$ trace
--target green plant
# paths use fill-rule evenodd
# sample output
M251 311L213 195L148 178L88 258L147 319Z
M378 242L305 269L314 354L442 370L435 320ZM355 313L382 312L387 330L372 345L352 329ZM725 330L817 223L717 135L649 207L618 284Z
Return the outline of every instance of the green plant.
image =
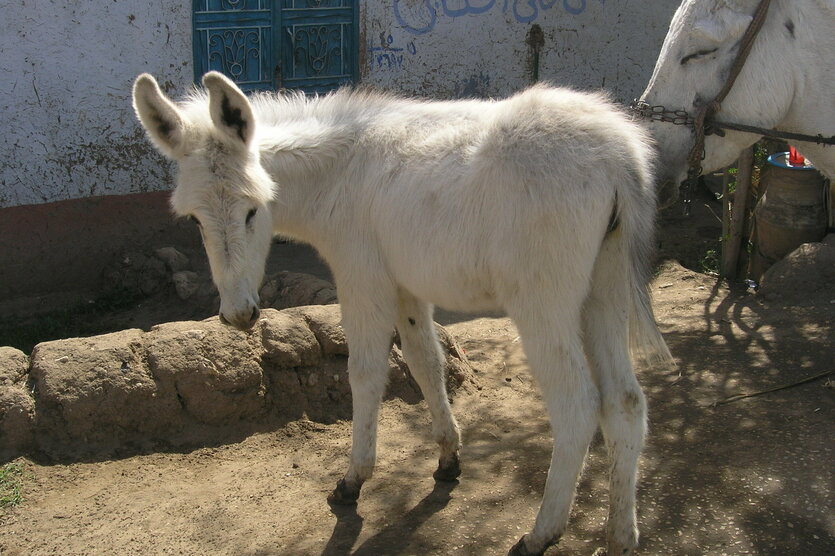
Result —
M757 142L754 146L754 164L758 167L762 167L766 162L769 155L767 147L761 142Z
M23 467L21 463L11 462L0 467L0 507L12 507L17 505L22 501L21 488L23 473Z
M738 173L738 167L729 167L728 170L728 187L727 189L729 194L735 193L737 179L736 176Z
M703 256L699 261L701 272L711 274L718 274L719 270L719 256L716 249L707 249Z

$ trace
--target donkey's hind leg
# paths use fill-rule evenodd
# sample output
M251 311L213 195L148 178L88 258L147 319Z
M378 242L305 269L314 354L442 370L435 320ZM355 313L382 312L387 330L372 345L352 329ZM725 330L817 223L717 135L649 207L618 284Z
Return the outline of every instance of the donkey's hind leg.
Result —
M625 255L620 247L620 230L605 239L594 269L591 292L585 304L583 314L584 343L592 374L601 394L600 423L611 461L609 496L610 500L607 528L607 555L620 556L631 554L638 544L638 531L636 523L636 484L638 460L643 445L646 428L646 401L634 374L628 347L629 282L622 277L627 276Z
M401 289L398 293L398 309L397 328L401 337L403 354L412 375L418 384L428 405L432 421L432 435L440 447L439 465L433 476L437 481L454 481L460 474L460 434L458 426L451 412L446 387L444 370L445 362L439 343L432 316L432 306Z
M354 504L358 498L362 484L371 477L376 459L376 445L379 408L388 378L388 357L393 341L393 326L395 319L396 294L393 287L388 284L365 284L359 288L352 288L350 284L337 280L342 310L342 322L349 348L348 370L353 402L352 445L350 464L346 474L329 497L329 502L337 504Z
M538 383L548 411L554 442L553 450L542 502L533 530L521 538L508 554L515 556L542 555L549 546L558 542L566 527L577 481L592 437L597 428L599 404L598 393L588 369L580 335L580 300L575 304L564 295L561 303L543 303L537 306L531 306L523 313L510 311L520 333L531 371ZM549 307L554 308L546 316Z

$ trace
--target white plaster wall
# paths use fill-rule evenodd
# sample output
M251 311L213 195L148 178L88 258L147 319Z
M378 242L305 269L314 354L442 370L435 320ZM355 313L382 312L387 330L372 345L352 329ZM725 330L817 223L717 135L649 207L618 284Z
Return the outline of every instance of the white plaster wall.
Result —
M532 55L526 39L532 25L538 24L544 33L544 44L540 56L539 79L583 89L608 89L618 101L630 100L642 91L649 78L672 15L679 4L678 0L386 0L367 3L364 19L365 61L363 73L368 81L386 88L424 96L456 97L471 96L506 96L530 84L532 77Z
M0 208L99 195L135 193L170 188L172 167L149 145L133 114L130 101L131 81L144 70L155 75L165 90L179 97L192 84L191 1L19 0L4 3L0 28L0 182ZM363 82L395 91L438 98L509 95L530 83L532 58L526 39L532 24L541 25L545 41L540 60L540 79L586 89L607 88L621 102L636 96L645 87L677 0L361 0L361 70Z
M97 195L150 191L170 187L170 165L152 150L133 116L130 94L133 79L143 71L152 71L167 90L182 92L192 83L191 2L183 1L43 0L21 0L3 3L0 30L0 150L0 208Z

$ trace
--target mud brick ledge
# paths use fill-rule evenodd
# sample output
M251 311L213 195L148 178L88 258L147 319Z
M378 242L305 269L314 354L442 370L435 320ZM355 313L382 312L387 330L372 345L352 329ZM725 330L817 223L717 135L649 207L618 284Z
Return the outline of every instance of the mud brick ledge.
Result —
M258 430L268 430L302 418L326 423L351 418L351 396L347 373L348 347L341 327L339 305L313 306L282 310L266 309L252 332L242 332L220 324L216 317L201 321L173 322L156 326L147 332L131 329L98 336L51 341L38 344L30 356L11 347L0 347L0 460L5 461L21 455L71 460L117 457L154 450L185 448L240 439ZM475 387L475 377L465 355L443 328L437 326L447 358L447 382L451 394ZM421 396L396 344L390 356L390 381L387 395L415 404Z

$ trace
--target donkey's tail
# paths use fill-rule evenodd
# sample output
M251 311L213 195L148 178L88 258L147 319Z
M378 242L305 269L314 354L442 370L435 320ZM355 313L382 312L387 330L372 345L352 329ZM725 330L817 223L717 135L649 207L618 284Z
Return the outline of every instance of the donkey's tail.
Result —
M618 217L622 226L623 240L626 253L626 268L630 291L629 342L630 353L634 361L642 361L651 366L661 366L676 367L673 357L656 323L651 300L649 285L652 275L652 264L654 260L655 224L657 210L653 180L648 163L631 171L631 180L624 180L619 188L617 199Z
M642 361L651 366L674 367L676 366L672 355L656 324L649 294L648 288L644 286L633 289L632 304L629 322L629 332L630 354L634 360Z

